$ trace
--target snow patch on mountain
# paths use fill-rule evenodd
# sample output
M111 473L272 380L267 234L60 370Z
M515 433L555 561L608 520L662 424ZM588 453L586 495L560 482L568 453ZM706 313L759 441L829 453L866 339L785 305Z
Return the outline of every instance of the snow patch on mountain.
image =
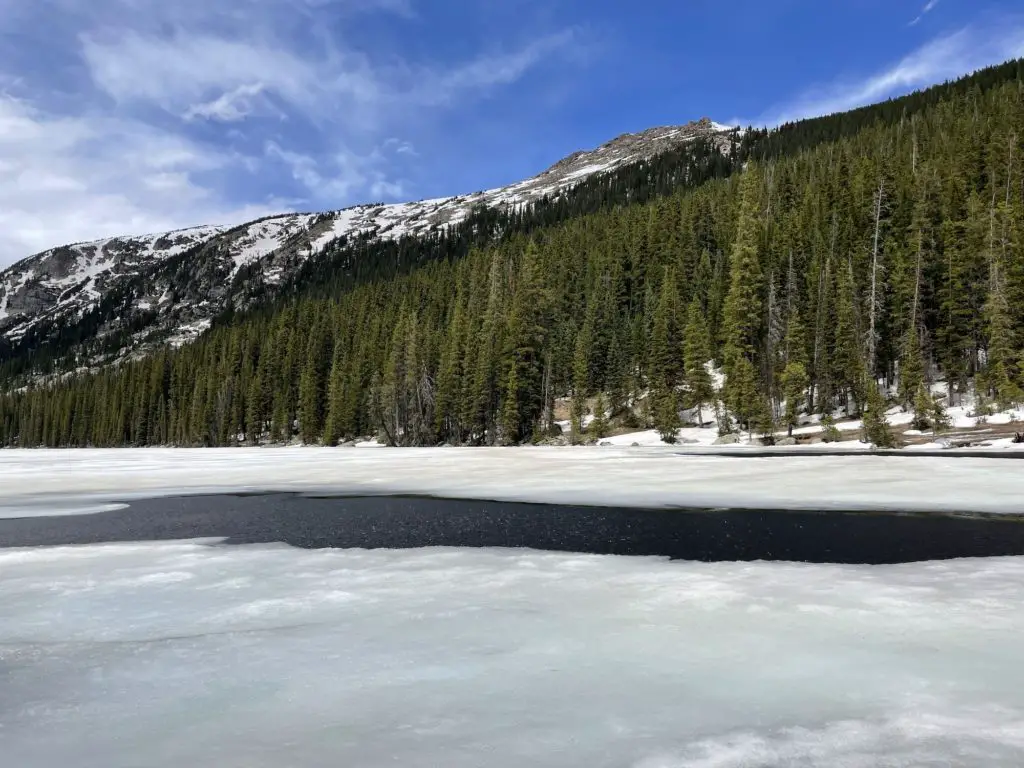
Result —
M322 213L288 213L264 218L237 227L205 226L140 236L110 238L54 248L28 258L0 273L0 339L15 342L36 326L47 323L53 328L76 323L116 290L123 289L128 303L124 312L156 315L143 323L148 333L135 334L135 342L144 345L151 330L155 339L176 344L187 343L204 331L230 298L232 285L242 270L269 286L285 281L303 262L343 238L361 237L397 240L404 237L421 237L465 221L477 207L521 207L561 193L591 177L664 153L701 137L712 141L725 153L736 136L736 130L704 118L686 125L661 127L623 135L591 151L575 152L534 177L495 189L464 195L393 204L368 204ZM181 264L167 264L174 257L182 257ZM102 335L114 329L105 327L96 332Z

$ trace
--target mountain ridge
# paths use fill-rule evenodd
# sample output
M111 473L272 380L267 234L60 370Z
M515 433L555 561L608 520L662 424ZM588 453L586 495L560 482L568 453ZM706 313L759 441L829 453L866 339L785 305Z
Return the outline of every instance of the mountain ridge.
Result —
M275 214L237 225L203 225L135 236L115 236L59 246L31 255L0 271L0 338L13 346L31 332L43 328L62 329L80 322L105 301L114 300L119 291L135 294L132 302L124 307L146 334L137 341L180 345L196 338L229 303L231 286L245 266L268 286L280 285L305 262L341 239L353 237L397 240L407 236L422 237L462 222L478 207L512 209L559 194L586 179L672 150L697 138L708 139L722 153L743 133L739 128L718 124L705 117L683 125L658 127L619 136L596 148L572 153L535 176L492 190L402 203L366 203L331 211ZM186 278L184 296L178 291L168 269ZM114 324L97 329L98 338L114 330Z

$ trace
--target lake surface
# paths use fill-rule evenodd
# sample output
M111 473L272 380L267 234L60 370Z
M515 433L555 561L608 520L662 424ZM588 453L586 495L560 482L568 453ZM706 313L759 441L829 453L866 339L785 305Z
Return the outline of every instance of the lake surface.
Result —
M317 497L293 494L262 494L171 497L129 501L127 509L94 514L0 520L0 548L224 537L229 544L282 543L306 549L345 548L498 547L601 554L656 556L708 562L761 560L851 564L885 564L969 557L1024 555L1024 523L1017 519L829 511L814 512L686 509L654 510L534 504L413 497Z

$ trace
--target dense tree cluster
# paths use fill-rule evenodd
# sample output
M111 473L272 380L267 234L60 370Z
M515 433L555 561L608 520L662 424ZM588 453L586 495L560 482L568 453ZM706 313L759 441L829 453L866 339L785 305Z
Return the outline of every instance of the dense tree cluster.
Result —
M855 116L853 129L835 130L838 118L825 118L822 141L761 135L776 148L766 155L749 139L728 163L744 163L742 172L708 171L698 185L621 183L619 202L551 215L539 207L534 224L485 241L466 242L465 253L427 258L392 272L378 266L355 281L351 261L321 262L271 308L228 317L191 346L0 396L0 442L13 445L219 445L293 439L330 444L373 433L396 445L517 443L549 435L557 398L570 397L576 433L597 396L595 432L608 429L606 416L649 423L671 439L685 409L727 409L720 420L764 433L795 424L800 411L863 413L874 443L891 441L883 415L890 391L923 421L942 420L927 383L941 372L954 404L971 386L998 403L1024 400L1024 80L1016 62L895 108L894 101ZM706 364L713 359L726 375L724 389L716 393ZM815 137L815 120L786 129Z

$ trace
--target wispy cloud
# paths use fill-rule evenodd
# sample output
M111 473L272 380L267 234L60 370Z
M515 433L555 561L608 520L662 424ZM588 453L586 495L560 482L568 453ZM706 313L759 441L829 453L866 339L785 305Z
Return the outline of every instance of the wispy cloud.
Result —
M940 0L928 0L920 12L909 24L909 26L915 26L929 13L939 4Z
M190 120L202 118L224 122L239 122L255 112L257 108L257 99L265 89L265 85L260 82L249 84L243 84L232 90L224 93L212 101L193 105L186 111L184 117Z
M50 246L124 232L149 232L207 222L240 221L289 206L287 201L268 199L260 203L233 204L197 180L200 175L225 173L237 160L167 132L130 120L95 116L61 117L46 114L10 96L0 97L0 264Z
M1024 55L1024 24L1015 19L997 27L968 27L930 41L889 67L859 80L845 80L817 86L794 99L769 110L757 119L733 119L733 123L773 126L809 117L837 113L875 102L963 75L981 68Z
M405 169L421 160L417 127L467 109L476 100L520 81L531 72L580 46L573 30L555 31L512 42L492 38L464 59L423 60L390 40L381 45L357 37L354 24L375 14L386 14L393 25L422 25L414 0L179 0L171 4L154 0L35 0L0 0L0 36L20 46L0 49L0 266L48 246L117 233L129 234L206 222L231 223L279 209L338 207L371 199L393 199L415 194ZM46 22L47 36L31 37Z
M447 71L438 72L427 69L417 72L408 96L428 104L444 104L468 92L480 92L516 81L543 59L571 47L575 39L576 32L570 29L542 37L516 51L484 55Z

